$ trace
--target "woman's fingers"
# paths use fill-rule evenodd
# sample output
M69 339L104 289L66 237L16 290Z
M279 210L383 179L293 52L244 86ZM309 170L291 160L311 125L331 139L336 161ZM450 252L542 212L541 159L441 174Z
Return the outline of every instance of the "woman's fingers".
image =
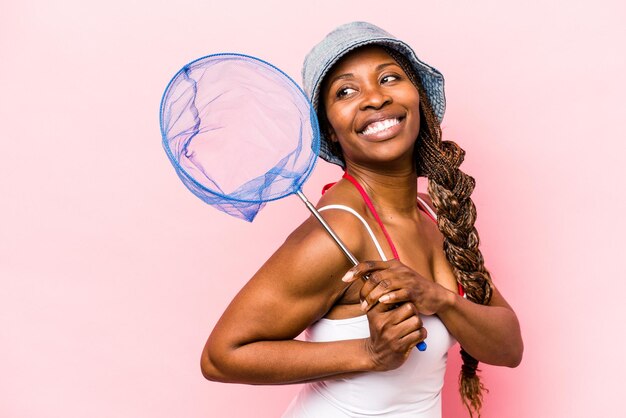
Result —
M381 326L393 327L404 324L400 327L408 332L421 328L423 325L422 321L416 308L412 303L405 303L391 309L387 306L380 304L376 305L370 310L369 314L370 319L374 316L378 316Z
M410 301L420 308L421 313L432 314L437 312L445 301L446 297L443 287L424 277L395 259L387 261L369 261L360 263L349 270L342 280L350 282L359 279L364 281L360 292L361 308L365 313L378 303L389 305L385 310L392 308L397 304Z
M392 276L388 272L388 270L378 270L370 274L368 280L363 285L360 292L360 296L362 303L361 309L366 312L377 303L379 298L384 294L395 289L393 286Z
M396 328L400 344L412 348L420 342L425 340L427 336L427 332L423 325L423 323L414 305L410 303L406 303L393 310L390 316L395 315L393 322Z
M397 367L403 363L413 348L427 337L427 333L415 307L410 303L405 303L393 309L388 311L388 305L380 304L376 305L367 313L370 327L369 346L375 363L379 365L380 370L389 370Z
M386 269L390 267L390 261L366 261L360 263L348 270L342 279L342 281L349 283L354 281L358 279L368 280L370 274L375 271L380 270Z
M412 316L418 315L418 311L412 303L405 303L398 306L391 306L383 304L376 304L367 312L374 314L387 313L387 316L385 316L385 320L394 325L399 323Z
M379 302L385 304L396 304L402 302L411 301L411 295L407 289L398 289L392 291L381 294L381 296L376 299L378 303Z
M416 309L414 305L410 303L405 303L400 305L393 309L393 311L389 311L389 319L392 324L396 325L404 322L412 318L413 318L417 321L416 325L420 325L416 328L422 327L422 322ZM380 307L376 309L384 310L384 307Z
M427 330L422 327L409 333L400 339L400 343L405 346L410 350L417 346L420 342L424 341L427 337Z
M390 304L412 301L411 294L407 287L412 285L405 280L406 276L402 274L401 270L394 268L389 268L384 270L377 270L370 274L370 279L365 283L361 289L360 296L362 303L362 308L365 312L379 302Z

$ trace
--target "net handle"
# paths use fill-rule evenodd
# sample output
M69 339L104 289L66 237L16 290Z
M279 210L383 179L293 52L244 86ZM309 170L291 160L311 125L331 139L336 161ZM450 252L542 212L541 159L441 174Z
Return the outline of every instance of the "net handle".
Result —
M325 220L322 217L315 207L314 207L306 197L301 190L297 190L296 193L304 203L309 210L313 215L320 223L332 238L346 256L352 263L355 267L359 263L355 256L353 255L347 247L335 233Z

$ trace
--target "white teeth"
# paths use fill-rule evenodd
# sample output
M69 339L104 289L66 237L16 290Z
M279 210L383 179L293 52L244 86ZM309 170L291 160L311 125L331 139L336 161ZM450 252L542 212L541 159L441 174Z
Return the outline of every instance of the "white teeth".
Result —
M396 118L392 119L387 119L382 121L374 122L368 125L365 130L363 130L362 134L367 135L375 134L398 124L399 120Z

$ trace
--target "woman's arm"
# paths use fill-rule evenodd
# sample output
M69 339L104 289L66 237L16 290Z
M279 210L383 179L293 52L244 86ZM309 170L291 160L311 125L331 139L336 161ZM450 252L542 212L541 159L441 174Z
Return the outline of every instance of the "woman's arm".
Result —
M362 289L361 297L367 302L363 309L367 310L379 303L392 305L409 301L415 304L419 312L428 315L437 314L466 351L478 360L490 364L516 367L522 360L523 344L518 320L514 312L498 290L494 288L492 298L489 305L480 305L467 300L442 286L422 276L397 260L386 262L379 261L362 263L350 270L343 279L349 282L369 276Z
M354 372L391 369L400 366L412 348L426 337L416 311L408 303L405 308L388 311L382 307L369 313L372 338L331 342L307 342L294 340L307 326L324 316L347 286L340 278L350 265L336 245L314 220L310 219L297 229L236 296L217 323L206 344L201 357L202 372L207 379L216 381L257 384L275 384L311 381ZM361 241L350 215L338 213L325 216L339 235L345 238L346 244L357 251Z
M494 285L490 305L482 305L474 303L449 291L447 301L437 313L451 333L455 336L463 348L471 355L478 360L489 364L512 367L518 366L522 360L523 346L519 322L515 313Z

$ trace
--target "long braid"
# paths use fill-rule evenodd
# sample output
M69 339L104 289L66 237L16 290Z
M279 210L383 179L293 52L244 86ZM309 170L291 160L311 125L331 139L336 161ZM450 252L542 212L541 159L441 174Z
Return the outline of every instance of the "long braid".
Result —
M392 49L384 48L404 70L418 90L420 97L420 116L422 121L415 148L415 155L417 175L428 177L428 190L437 214L438 227L444 236L444 251L447 259L453 268L458 283L463 287L468 299L475 303L487 305L490 301L492 293L492 283L490 275L484 265L484 260L479 248L479 236L475 227L476 215L476 208L470 197L475 187L475 179L458 169L465 157L465 151L452 141L442 141L440 124L434 113L419 79L405 57ZM475 412L479 418L483 399L483 391L489 392L480 381L478 374L478 361L461 347L461 354L463 362L459 379L459 389L462 400L473 418Z

